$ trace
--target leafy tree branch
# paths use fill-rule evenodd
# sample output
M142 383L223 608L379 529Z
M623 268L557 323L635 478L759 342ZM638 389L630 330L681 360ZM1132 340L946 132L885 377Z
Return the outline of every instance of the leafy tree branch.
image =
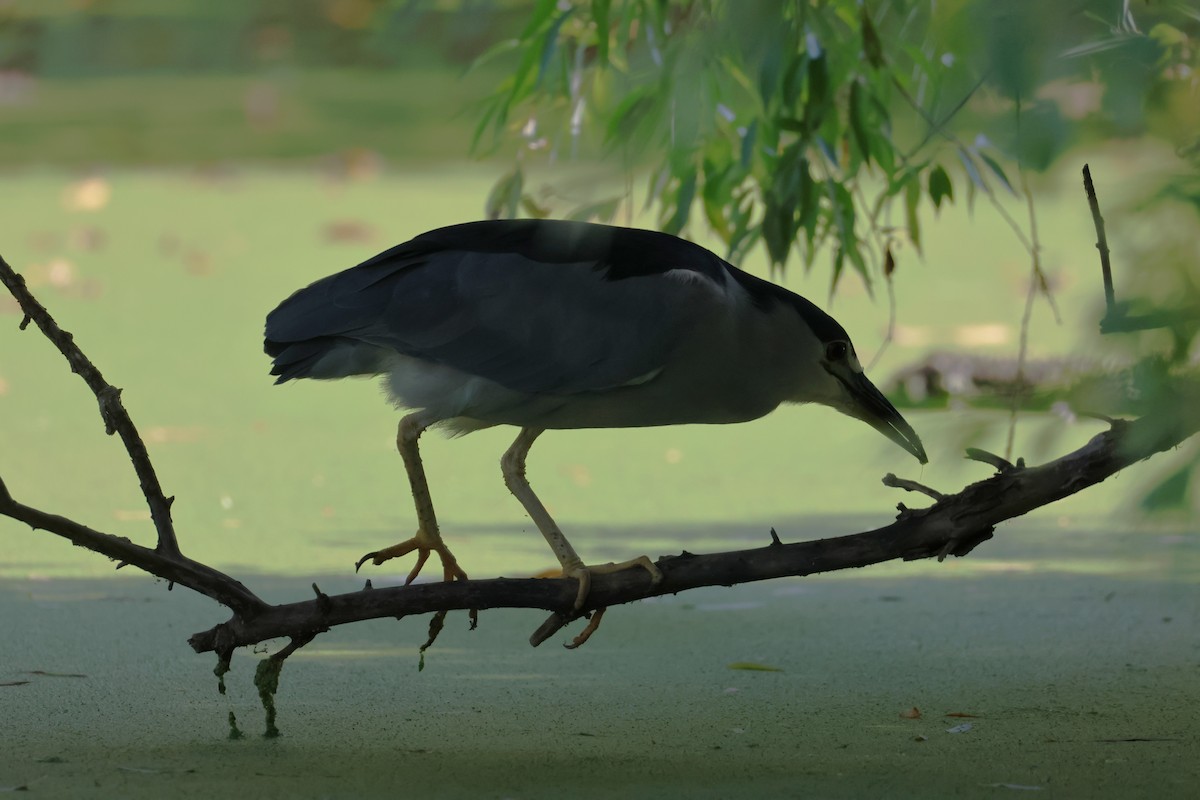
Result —
M831 291L849 267L870 287L906 245L921 252L920 206L972 201L981 193L1010 225L1026 250L1037 249L1031 235L996 201L997 193L1026 194L1013 169L1045 172L1071 144L1104 131L1169 133L1200 66L1200 16L1180 4L1114 4L1054 5L1031 2L943 4L927 0L795 2L788 0L537 0L520 35L497 45L478 62L504 75L482 112L474 140L478 151L512 148L516 164L496 185L486 205L489 216L546 215L552 212L527 185L527 165L599 156L646 177L645 203L656 208L659 228L677 234L698 217L725 242L730 260L739 260L761 242L774 268L797 256L807 270L823 250L831 257ZM567 216L608 220L634 200L620 195L577 203Z

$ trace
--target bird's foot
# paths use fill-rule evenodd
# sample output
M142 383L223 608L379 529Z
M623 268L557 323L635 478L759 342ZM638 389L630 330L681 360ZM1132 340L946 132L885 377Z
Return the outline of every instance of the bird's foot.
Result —
M582 610L590 592L591 578L593 574L608 574L635 568L645 569L650 575L652 585L656 585L663 580L663 574L648 556L643 555L637 558L622 562L587 566L582 564L572 565L564 565L563 576L569 578L574 578L580 583L572 611L576 613Z
M587 626L569 643L564 643L564 647L570 650L577 649L588 641L592 635L598 628L603 616L607 609L605 608L600 608L591 613Z
M597 629L606 609L602 607L594 610L590 616L582 613L590 592L592 574L612 573L634 568L645 569L650 575L652 586L662 583L664 577L662 572L646 555L625 562L586 566L576 559L574 563L565 563L561 573L562 577L577 579L579 585L572 609L569 613L554 611L530 637L530 644L536 647L573 620L583 616L589 617L589 623L581 633L565 646L569 649L576 649L586 642Z
M367 560L377 566L391 559L403 556L415 551L417 555L417 561L405 580L405 585L412 583L425 565L431 553L437 552L442 563L444 581L468 580L468 576L458 564L457 560L441 538L437 533L430 534L420 528L414 537L389 547L366 554L356 562L356 573Z

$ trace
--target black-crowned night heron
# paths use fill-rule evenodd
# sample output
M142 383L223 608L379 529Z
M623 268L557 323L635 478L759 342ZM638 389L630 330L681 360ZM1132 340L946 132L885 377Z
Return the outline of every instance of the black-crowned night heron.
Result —
M576 222L523 220L472 222L431 231L296 292L267 316L265 346L279 384L297 378L329 379L381 374L397 406L413 410L400 421L397 442L414 495L419 529L413 538L362 557L377 564L415 551L418 559L407 580L414 580L432 551L440 555L446 580L467 578L441 537L418 448L419 435L434 424L459 434L504 423L521 428L501 462L504 480L546 538L567 576L579 579L578 609L587 595L591 572L642 565L656 581L662 576L646 556L616 566L586 567L533 491L524 474L529 447L544 430L744 422L764 416L783 403L820 403L868 423L924 463L927 457L917 434L865 375L847 333L833 318L799 295L741 271L700 246L664 233Z

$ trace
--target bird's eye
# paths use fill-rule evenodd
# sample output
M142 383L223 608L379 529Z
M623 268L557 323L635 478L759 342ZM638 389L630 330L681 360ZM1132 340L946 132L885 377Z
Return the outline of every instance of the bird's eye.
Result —
M847 342L843 341L837 341L827 344L826 356L829 361L834 362L845 359L849 351L849 346Z

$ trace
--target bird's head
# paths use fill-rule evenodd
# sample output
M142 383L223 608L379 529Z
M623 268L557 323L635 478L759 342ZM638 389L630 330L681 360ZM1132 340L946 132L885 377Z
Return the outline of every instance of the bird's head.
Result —
M867 423L925 464L928 460L920 438L896 409L866 376L848 335L839 323L809 300L782 287L726 265L727 269L749 295L761 313L758 317L767 333L764 337L771 343L767 348L775 364L790 363L794 367L783 374L785 401L799 403L820 403Z
M813 379L808 382L806 400L830 406L842 413L867 423L917 458L920 463L927 464L927 457L920 438L898 411L866 376L852 344L843 331L841 336L824 340L814 354L819 366L812 370Z

